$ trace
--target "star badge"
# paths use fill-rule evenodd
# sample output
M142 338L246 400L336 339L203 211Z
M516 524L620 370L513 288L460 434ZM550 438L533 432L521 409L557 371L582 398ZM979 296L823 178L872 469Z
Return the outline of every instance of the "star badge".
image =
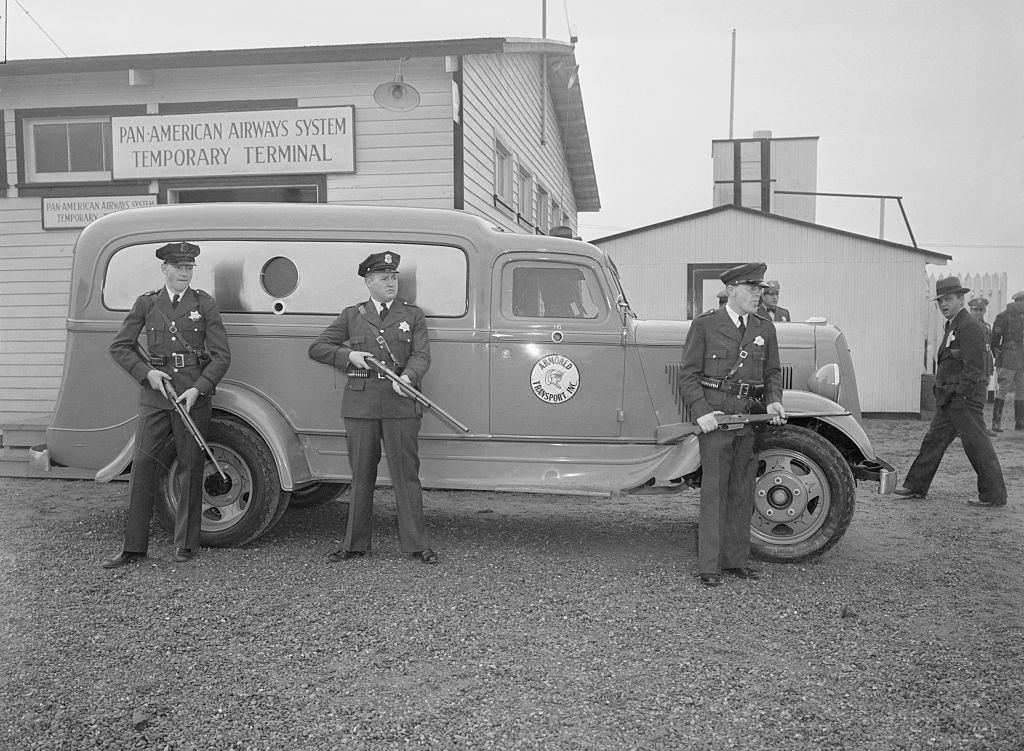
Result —
M189 318L194 321L198 320L202 317L198 310L194 310L189 313Z
M411 329L407 321L401 321L398 327L400 331L407 332Z
M754 344L758 346L763 346L765 342L763 338L759 335L753 341Z

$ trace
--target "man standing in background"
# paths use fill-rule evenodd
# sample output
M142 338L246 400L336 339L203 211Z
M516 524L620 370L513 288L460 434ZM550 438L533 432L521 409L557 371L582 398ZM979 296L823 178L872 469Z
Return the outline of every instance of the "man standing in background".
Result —
M769 280L766 287L762 293L760 306L757 311L757 314L770 320L776 322L788 322L792 320L789 310L778 305L780 294L780 283L776 280Z
M990 343L992 353L995 357L997 381L994 401L992 431L1001 432L1001 418L1006 400L1013 398L1015 430L1024 430L1024 291L1019 291L1012 296L1012 300L1005 310L997 316L993 325Z

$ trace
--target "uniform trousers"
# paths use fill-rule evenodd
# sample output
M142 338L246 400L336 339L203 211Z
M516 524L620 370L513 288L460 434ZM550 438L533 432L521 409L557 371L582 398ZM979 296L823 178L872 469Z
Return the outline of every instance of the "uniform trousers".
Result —
M1001 468L990 439L985 432L983 416L983 403L978 400L953 396L946 405L937 408L920 449L903 483L906 489L926 495L945 452L954 439L959 436L969 460L977 475L977 485L980 501L998 504L1006 503L1007 495Z
M124 551L142 553L147 552L150 524L156 488L158 457L167 438L173 436L178 463L174 480L178 504L175 517L174 544L176 548L198 550L200 541L205 453L192 436L175 410L142 406L140 412L129 488L130 502ZM195 403L190 415L202 434L206 435L212 413L210 398L200 397Z
M421 486L419 478L418 436L421 423L421 417L374 419L345 417L348 450L353 472L347 528L343 548L350 551L368 551L371 546L373 521L373 496L381 454L382 439L396 498L400 547L405 554L427 550Z
M1024 400L1024 368L1020 369L1013 369L1001 367L997 369L997 383L994 398L1007 401Z
M756 459L754 452L755 436L752 428L748 426L738 431L715 431L698 435L702 469L698 540L699 574L719 574L722 569L746 567L749 558L751 517L753 512Z

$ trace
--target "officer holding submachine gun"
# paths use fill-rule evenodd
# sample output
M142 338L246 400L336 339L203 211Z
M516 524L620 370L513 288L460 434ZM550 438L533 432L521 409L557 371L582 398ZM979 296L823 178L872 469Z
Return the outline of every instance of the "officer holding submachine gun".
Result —
M401 551L424 563L437 563L438 557L428 544L425 528L419 472L418 440L424 403L411 389L420 384L430 365L430 344L424 313L418 306L397 300L400 256L392 250L370 254L357 268L371 295L367 301L345 308L309 347L309 357L346 373L347 379L341 406L352 473L351 494L347 527L342 547L327 556L331 563L367 555L371 550L374 492L383 441L396 498Z
M114 361L142 385L129 493L130 502L123 552L101 564L105 568L117 568L146 556L155 488L156 457L163 442L173 436L179 468L174 479L180 498L176 511L174 561L187 562L199 551L205 455L213 456L203 438L212 416L211 396L228 369L231 360L227 334L214 298L202 290L189 287L200 247L190 242L173 242L156 250L165 278L165 286L138 297L109 349ZM140 351L138 338L144 330L148 355ZM222 478L224 473L213 459Z

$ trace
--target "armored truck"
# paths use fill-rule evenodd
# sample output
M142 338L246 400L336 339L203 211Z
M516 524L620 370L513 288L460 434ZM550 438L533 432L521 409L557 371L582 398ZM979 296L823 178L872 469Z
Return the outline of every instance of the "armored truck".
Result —
M604 251L578 239L503 232L478 217L455 210L317 205L232 203L160 206L126 210L99 219L83 230L74 250L63 381L45 445L32 449L34 466L64 465L95 470L99 481L119 476L129 467L133 450L139 386L116 366L107 349L136 296L161 284L154 249L184 239L202 247L192 284L216 297L229 335L233 363L216 391L208 443L229 479L225 483L209 461L203 501L203 545L243 545L268 531L291 505L320 503L343 494L351 475L340 405L346 374L308 359L308 346L342 309L369 297L355 268L369 253L390 250L402 256L399 298L423 308L430 330L432 365L420 389L468 428L462 432L428 409L419 436L423 487L559 494L678 493L683 500L701 483L697 437L670 429L690 420L676 386L688 322L641 320L633 313L613 261ZM761 429L751 528L754 553L773 561L797 561L821 554L837 542L852 520L857 481L876 482L881 493L895 486L896 473L874 450L861 424L855 373L845 337L837 327L823 323L778 324L785 390L784 405L789 413L829 413ZM157 505L162 522L171 525L178 496L173 445L163 450ZM383 464L379 483L390 482Z

